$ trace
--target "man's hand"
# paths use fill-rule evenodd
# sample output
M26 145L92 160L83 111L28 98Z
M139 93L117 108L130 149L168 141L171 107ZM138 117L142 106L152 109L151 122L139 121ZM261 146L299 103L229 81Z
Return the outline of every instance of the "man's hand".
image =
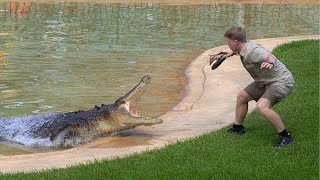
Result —
M271 54L268 55L264 57L265 61L263 62L262 63L260 67L261 69L265 68L266 69L272 69L274 67L276 60L276 58Z
M274 63L268 62L264 62L262 63L260 68L263 69L263 68L268 69L272 69L274 65Z
M224 50L221 52L225 52L227 55L227 57L230 57L236 54L237 53L235 53L229 48Z

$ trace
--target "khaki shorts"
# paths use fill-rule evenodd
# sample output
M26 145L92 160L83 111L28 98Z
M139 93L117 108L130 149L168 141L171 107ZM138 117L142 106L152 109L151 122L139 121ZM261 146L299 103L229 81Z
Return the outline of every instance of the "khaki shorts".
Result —
M261 98L263 98L267 99L271 102L272 106L276 104L289 95L292 90L294 86L294 84L290 85L274 84L267 85L262 87L256 82L252 82L254 83L249 84L244 90L246 93L256 101L257 101Z

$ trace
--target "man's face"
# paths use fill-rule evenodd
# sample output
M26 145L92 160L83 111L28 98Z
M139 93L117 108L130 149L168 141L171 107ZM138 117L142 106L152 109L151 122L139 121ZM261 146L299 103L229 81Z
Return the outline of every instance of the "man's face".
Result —
M240 50L238 44L239 46L239 42L237 40L233 40L228 38L225 39L227 39L227 43L230 49L234 52L238 52Z

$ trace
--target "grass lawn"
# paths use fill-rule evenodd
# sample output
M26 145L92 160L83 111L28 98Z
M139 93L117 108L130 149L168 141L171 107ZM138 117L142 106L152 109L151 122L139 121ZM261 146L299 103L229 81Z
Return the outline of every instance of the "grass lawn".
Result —
M295 77L296 85L292 93L283 101L276 105L274 109L281 115L287 128L295 138L295 142L287 147L281 149L272 147L272 143L277 137L275 130L255 111L247 117L245 125L248 132L242 136L234 135L228 135L225 128L202 136L159 149L112 160L99 161L85 165L78 165L63 169L54 169L38 172L30 173L0 174L0 179L284 179L319 180L319 40L305 40L282 45L276 48L273 52L288 67Z

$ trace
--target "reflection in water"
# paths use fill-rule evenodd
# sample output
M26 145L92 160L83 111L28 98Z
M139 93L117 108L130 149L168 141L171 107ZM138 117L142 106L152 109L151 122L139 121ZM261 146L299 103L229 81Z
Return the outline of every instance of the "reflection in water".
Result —
M282 5L256 4L231 4L185 5L141 4L100 4L76 2L72 3L61 2L53 3L44 3L9 2L0 4L0 117L6 117L34 113L57 112L91 108L96 104L110 104L131 89L143 75L149 74L153 79L149 89L141 101L140 109L149 116L157 116L169 110L183 95L184 80L182 76L183 68L203 51L214 46L225 44L223 34L230 26L239 25L245 27L250 39L298 35L318 33L314 28ZM319 19L319 4L315 5L290 5L291 8L298 12L314 27L318 27Z

